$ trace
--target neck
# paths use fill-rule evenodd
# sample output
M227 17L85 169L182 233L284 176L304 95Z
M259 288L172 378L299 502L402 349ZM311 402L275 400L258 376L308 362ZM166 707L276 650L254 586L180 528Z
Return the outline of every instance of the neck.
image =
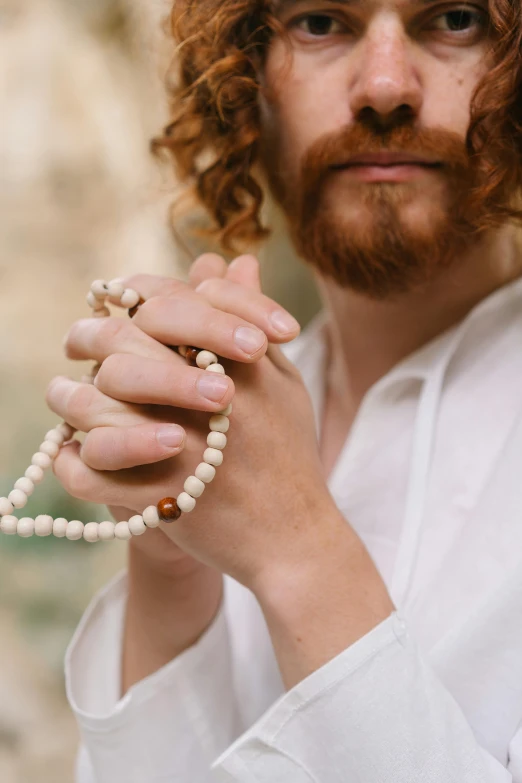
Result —
M318 284L328 316L329 363L328 382L330 393L340 400L346 400L346 410L357 408L368 389L402 359L462 320L475 305L494 291L522 275L522 260L516 246L516 235L512 226L505 226L487 235L464 257L459 259L423 286L386 301L376 301L337 285L333 280L319 277Z

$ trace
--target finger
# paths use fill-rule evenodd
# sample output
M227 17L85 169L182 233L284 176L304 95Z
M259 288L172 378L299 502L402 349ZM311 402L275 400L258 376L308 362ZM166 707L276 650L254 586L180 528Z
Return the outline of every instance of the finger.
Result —
M259 262L255 256L251 255L242 255L233 260L228 267L226 275L226 279L250 289L259 293L262 291L260 275L260 267ZM213 276L218 277L218 275Z
M186 283L175 278L153 275L137 274L124 280L125 287L135 289L145 301L156 296L167 296L184 297L194 301L202 301L202 297L196 293L194 289Z
M114 472L108 471L97 471L85 464L80 456L81 448L80 442L75 440L60 449L59 454L53 462L53 471L65 490L73 497L86 501L109 506L122 506L140 511L148 505L157 503L159 498L163 496L166 482L171 481L175 463L165 460L153 465L144 465L134 468ZM144 503L144 493L146 498Z
M74 428L82 432L89 432L93 427L113 426L129 427L147 422L147 417L139 413L136 407L116 400L104 394L93 385L76 382L63 376L58 376L51 381L46 391L46 401L49 408L61 418L66 421Z
M232 281L213 278L202 282L197 289L213 307L228 313L232 313L258 327L267 335L269 342L284 343L294 339L300 332L299 323L285 310L268 297Z
M235 389L233 381L225 375L209 372L183 364L176 365L124 354L112 354L102 365L94 382L96 388L105 395L125 402L146 405L164 405L200 411L217 412L228 406L234 397Z
M116 471L141 465L153 464L177 455L183 450L185 441L185 432L183 428L175 424L166 425L149 423L128 427L98 427L90 431L85 440L80 452L81 458L88 467L101 471Z
M195 289L200 283L209 278L215 277L220 278L225 277L227 273L227 263L222 257L214 253L206 253L202 255L193 263L189 272L189 283L191 287Z
M210 350L221 356L240 362L256 362L265 354L268 343L264 332L252 325L249 321L211 306L205 301L198 302L190 301L185 298L156 296L145 302L134 317L134 322L140 329L159 342L174 345L191 345Z
M133 320L118 318L93 318L81 319L73 324L66 337L64 345L66 355L69 359L78 360L94 360L101 364L111 353L131 353L135 355L171 362L182 362L177 353L167 346L159 343L136 325L136 316Z

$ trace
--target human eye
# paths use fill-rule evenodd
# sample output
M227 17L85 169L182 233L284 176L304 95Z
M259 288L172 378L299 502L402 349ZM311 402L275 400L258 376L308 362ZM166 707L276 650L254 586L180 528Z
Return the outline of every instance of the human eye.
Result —
M308 13L297 18L290 23L290 27L305 34L314 38L323 38L330 35L340 34L345 31L345 27L341 22L330 15L325 13Z
M487 25L487 12L468 6L447 10L433 19L431 23L431 29L447 33L474 34L484 30Z

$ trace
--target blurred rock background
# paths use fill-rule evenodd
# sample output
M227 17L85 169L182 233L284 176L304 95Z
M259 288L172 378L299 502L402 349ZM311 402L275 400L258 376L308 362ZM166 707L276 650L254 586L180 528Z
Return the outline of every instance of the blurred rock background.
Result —
M168 9L168 0L0 0L0 354L1 360L0 495L5 494L25 469L42 436L56 421L43 402L47 384L54 375L63 374L79 379L86 368L66 362L62 355L62 339L74 319L88 314L84 296L93 278L107 279L140 270L183 277L188 261L176 245L168 225L167 208L174 184L148 154L148 141L165 121L162 80L170 48L162 35L160 21ZM0 782L5 783L71 783L78 737L63 692L62 660L66 645L92 593L125 563L125 549L121 544L95 546L48 539L23 539L0 537ZM267 291L286 305L305 323L318 305L308 277L297 265L281 228L263 252L263 272ZM42 512L86 520L99 518L100 510L68 498L50 476L27 507L29 516Z

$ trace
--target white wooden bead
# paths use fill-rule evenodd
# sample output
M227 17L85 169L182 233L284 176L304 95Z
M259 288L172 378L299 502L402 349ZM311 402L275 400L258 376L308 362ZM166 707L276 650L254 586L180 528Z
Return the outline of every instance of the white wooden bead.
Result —
M217 449L211 448L207 448L204 453L203 460L209 464L217 467L222 464L224 459L223 452Z
M120 299L124 292L123 278L116 278L108 283L108 295L116 299Z
M24 538L28 538L34 536L35 523L34 519L28 517L24 517L18 520L17 531L17 535Z
M187 346L178 346L178 351L180 355L184 358L186 357L187 351Z
M63 421L57 428L59 432L61 432L64 436L64 442L71 440L77 430L67 423Z
M16 509L24 508L28 501L27 495L21 490L15 489L8 494L8 499Z
M147 528L141 515L135 515L130 518L128 522L130 532L134 536L140 536L146 532Z
M30 465L27 469L24 474L26 478L30 479L35 485L41 483L44 478L44 473L43 469L35 465Z
M115 538L119 540L129 540L132 536L130 529L127 521L121 521L116 524L115 529Z
M60 446L52 441L45 441L40 445L39 450L41 453L49 455L53 460L57 456L60 450Z
M64 518L56 518L53 523L53 535L57 538L65 538L68 526L68 521Z
M108 294L107 288L107 284L102 280L95 280L91 285L90 289L93 294L98 298L104 298Z
M33 456L31 460L31 464L39 467L45 470L51 466L52 460L50 456L41 452L36 452Z
M62 445L65 439L63 434L56 428L47 432L44 438L44 441L51 441L56 443L60 446Z
M78 540L83 537L84 525L81 521L77 520L73 520L68 523L66 531L66 536L68 540Z
M196 358L196 362L198 367L204 370L208 368L210 365L218 363L218 357L213 353L209 351L204 350L199 353Z
M215 467L205 462L201 462L198 466L195 471L195 476L206 484L210 484L215 477L216 471Z
M195 509L196 505L196 500L187 493L183 492L177 497L177 504L179 509L184 513L189 513Z
M142 515L145 523L147 527L151 528L155 528L159 526L160 521L156 506L151 505L144 510Z
M230 425L230 421L226 416L218 414L211 417L209 421L209 426L212 431L227 433L229 429Z
M5 515L7 516L3 516L0 522L0 529L4 534L9 535L16 535L17 531L18 521L17 517L9 515Z
M110 309L104 306L103 308L99 309L93 311L92 316L92 317L97 318L102 318L111 316L110 315Z
M90 543L96 543L99 539L99 527L98 523L94 522L90 522L85 525L83 532L83 537L86 541Z
M206 369L207 372L211 372L219 374L225 375L225 371L224 367L220 364L210 364Z
M203 493L205 489L205 483L199 479L195 476L189 476L186 480L184 484L184 489L187 494L194 498L199 498Z
M4 516L11 515L14 509L14 507L7 497L0 497L0 517Z
M128 308L132 308L139 304L140 299L140 295L136 291L132 289L126 289L120 298L120 302L123 307Z
M225 434L217 431L213 431L208 434L207 439L207 443L209 447L216 449L222 450L226 447L227 443L227 438Z
M88 305L95 311L101 310L105 307L105 303L103 299L96 297L91 290L87 295L86 300Z
M229 417L233 410L233 408L232 404L229 404L226 409L223 410L218 413L226 417Z
M30 479L26 477L22 477L17 480L14 485L14 489L19 490L23 492L28 496L32 495L34 491L35 487L34 483Z
M38 515L35 519L35 526L34 528L36 536L43 537L50 536L53 532L53 518L48 515Z
M99 524L99 528L98 532L100 540L105 541L113 540L115 537L115 523L111 521L103 521Z

